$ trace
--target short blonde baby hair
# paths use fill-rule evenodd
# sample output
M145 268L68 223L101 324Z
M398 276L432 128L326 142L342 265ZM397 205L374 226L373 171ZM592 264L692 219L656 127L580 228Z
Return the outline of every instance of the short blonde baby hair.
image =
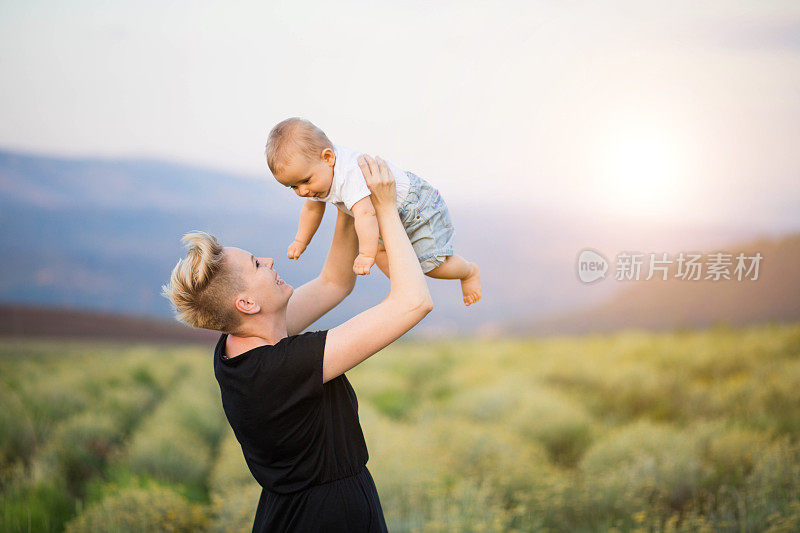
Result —
M234 299L237 293L243 290L243 282L238 272L226 261L222 247L213 235L203 232L193 232L185 235L182 239L188 250L186 258L179 260L172 271L169 284L162 286L162 294L173 303L176 318L192 327L216 330L224 333L235 334L240 326L241 320L234 306Z
M282 170L288 159L295 150L301 153L310 160L320 157L323 150L327 148L334 149L334 145L323 131L309 121L296 117L292 117L280 122L270 131L266 145L265 153L270 171L275 175Z

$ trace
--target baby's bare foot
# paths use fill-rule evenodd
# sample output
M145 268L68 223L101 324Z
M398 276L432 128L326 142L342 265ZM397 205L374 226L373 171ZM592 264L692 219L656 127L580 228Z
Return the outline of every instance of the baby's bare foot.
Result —
M468 306L475 303L481 299L481 292L480 271L477 264L470 262L471 272L467 277L461 280L461 283L464 303Z

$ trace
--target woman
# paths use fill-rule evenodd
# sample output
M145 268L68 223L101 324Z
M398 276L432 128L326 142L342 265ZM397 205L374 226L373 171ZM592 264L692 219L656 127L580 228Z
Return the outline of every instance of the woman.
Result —
M370 190L391 273L390 293L382 302L329 331L299 333L345 298L355 284L352 264L359 250L352 217L339 213L333 242L320 276L295 290L280 279L270 258L257 258L238 248L222 248L209 234L193 233L184 239L189 245L188 257L177 264L165 293L175 305L178 317L193 326L222 331L214 353L214 366L226 415L240 444L250 471L263 488L257 509L253 531L387 531L374 481L366 467L368 454L358 418L356 396L344 373L406 333L432 310L432 302L418 261L399 218L395 202L395 182L385 162L364 156L358 161Z

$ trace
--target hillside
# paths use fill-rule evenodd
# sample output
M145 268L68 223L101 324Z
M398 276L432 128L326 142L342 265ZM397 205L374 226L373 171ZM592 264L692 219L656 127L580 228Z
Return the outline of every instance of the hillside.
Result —
M71 309L0 305L0 337L9 337L35 339L49 338L66 339L97 339L121 341L170 343L196 343L208 345L216 342L219 336L216 332L192 329L172 320L151 319L126 315L93 312Z
M723 323L731 325L755 324L769 322L788 322L800 320L800 233L780 239L764 239L703 252L710 253L722 251L752 255L759 251L763 257L757 280L686 281L672 277L665 281L655 278L649 281L628 281L624 282L605 280L600 283L614 283L627 286L617 294L594 306L525 324L516 324L513 330L530 334L562 334L612 331L627 328L639 328L653 330L688 327L693 328Z
M224 243L275 258L277 271L295 288L318 274L329 246L336 214L330 206L318 233L299 262L286 259L285 250L295 233L301 200L266 176L248 177L176 163L138 159L60 158L0 150L0 248L5 252L0 267L0 302L72 308L170 318L169 303L158 294L174 263L184 254L179 241L181 234L198 229L213 233ZM457 281L429 280L436 308L413 332L432 336L493 331L520 317L541 316L594 303L615 292L615 285L605 284L588 288L575 280L573 265L576 252L587 245L610 250L639 246L665 250L678 246L703 246L752 236L758 229L690 225L649 218L616 219L564 212L558 209L511 209L501 204L484 204L477 199L473 205L448 203L456 230L454 241L456 252L481 265L484 300L465 309ZM377 268L372 275L359 278L356 290L343 303L312 327L332 327L383 299L390 284Z
M203 229L216 235L225 244L241 247L274 259L283 279L296 287L318 274L332 235L336 212L329 206L321 228L300 261L287 261L284 250L295 234L301 200L265 176L253 178L163 161L62 158L0 151L0 248L7 252L0 266L0 302L87 309L169 318L169 303L158 294L173 265L183 253L179 240L188 230ZM561 264L573 251L563 243L577 240L564 237L571 231L574 236L583 231L540 213L501 213L486 205L481 209L469 209L451 205L458 252L481 264L486 300L465 310L457 282L436 281L430 284L437 308L416 330L438 332L468 331L489 321L503 321L518 312L532 313L538 309L552 310L586 296L578 287L562 288L572 280ZM376 269L373 275L359 278L357 291L313 327L331 327L382 300L388 289L387 279ZM516 242L518 236L505 230L507 226L526 228L526 241Z

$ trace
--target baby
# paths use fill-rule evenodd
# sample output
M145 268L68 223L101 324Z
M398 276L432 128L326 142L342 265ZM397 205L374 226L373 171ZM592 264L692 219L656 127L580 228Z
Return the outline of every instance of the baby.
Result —
M358 163L361 153L333 144L323 131L307 120L291 118L278 123L270 132L266 146L267 163L277 181L295 191L296 195L307 198L301 210L298 230L294 242L288 247L287 256L291 259L298 259L310 242L321 222L327 202L355 218L355 227L359 242L359 253L353 265L354 272L359 275L368 274L374 263L389 277L388 258L381 238L369 191ZM423 179L386 162L395 179L398 211L404 227L418 258L423 272L431 278L460 280L464 303L469 306L481 299L480 271L476 264L454 254L452 243L454 231L447 206L437 190Z

